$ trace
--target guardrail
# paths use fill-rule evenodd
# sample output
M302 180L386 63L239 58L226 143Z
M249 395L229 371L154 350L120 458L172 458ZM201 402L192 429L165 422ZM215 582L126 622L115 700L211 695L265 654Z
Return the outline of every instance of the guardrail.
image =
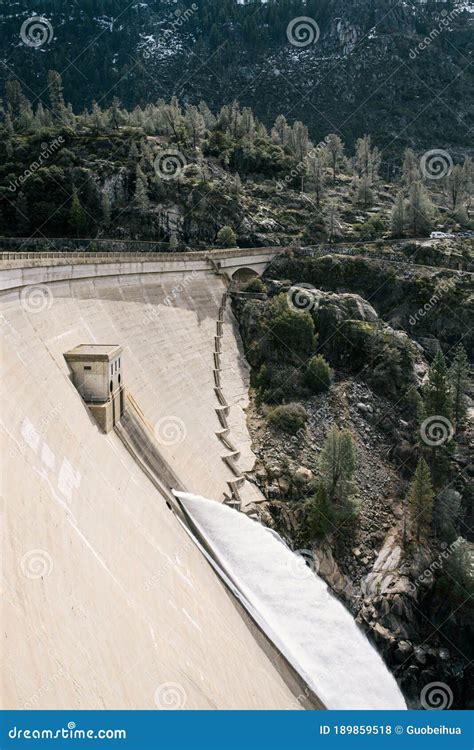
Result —
M118 252L112 251L104 252L82 251L46 251L18 252L0 250L0 260L84 260L92 263L100 261L112 262L143 261L150 261L157 260L162 261L183 260L188 258L197 259L205 259L209 256L215 256L222 259L243 256L253 256L273 254L286 251L284 247L261 247L257 248L215 248L204 250L191 250L183 252L174 252L168 251L158 252L144 251L130 252Z

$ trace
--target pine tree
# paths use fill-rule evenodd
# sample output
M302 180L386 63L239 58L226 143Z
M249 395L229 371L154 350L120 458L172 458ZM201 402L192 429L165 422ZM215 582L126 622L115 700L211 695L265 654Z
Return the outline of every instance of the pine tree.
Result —
M30 227L29 211L28 204L25 194L21 190L17 197L15 205L16 222L18 231L20 234L22 236L28 232Z
M421 176L418 161L413 150L409 148L404 151L404 158L402 170L402 183L409 189L413 182L420 180Z
M120 125L122 124L124 119L120 110L120 100L116 97L114 97L112 103L110 111L110 125L114 130L119 129Z
M134 201L135 207L141 210L145 210L149 204L147 184L147 179L142 170L138 165L136 172L136 181L134 197Z
M324 168L322 160L319 156L312 156L308 162L308 175L316 196L316 205L319 209L321 202L321 195L325 185L324 172Z
M304 192L304 187L305 161L311 144L310 143L307 127L300 121L295 121L289 135L288 146L302 168L300 169L301 183L301 192Z
M5 86L5 92L7 107L7 111L11 117L12 121L15 122L20 116L25 106L26 99L23 93L19 82L16 78L7 80Z
M362 138L358 139L356 145L355 170L358 177L361 178L365 176L368 180L370 186L373 186L377 181L381 160L381 156L377 147L372 148L371 143L371 137L367 135Z
M196 106L190 106L186 108L184 122L187 135L194 149L195 148L200 145L205 132L205 123L204 118Z
M134 140L133 139L129 152L129 159L133 160L134 161L138 161L140 158L140 152L136 141Z
M338 208L338 204L335 199L331 199L328 204L325 214L325 221L327 232L329 242L332 242L337 230L339 230L341 225L339 215Z
M282 115L278 115L276 119L273 127L271 133L272 140L277 143L283 146L287 144L289 137L290 127L289 127L285 117Z
M80 236L84 231L86 227L86 216L81 204L76 188L74 189L69 214L69 220L72 230L75 232L76 236Z
M466 171L464 167L460 165L455 165L446 176L444 180L444 186L453 210L461 203L466 196L468 188Z
M329 502L344 505L349 499L351 491L351 483L356 464L355 451L352 435L348 429L339 430L336 426L329 431L323 446L320 458L320 469L323 481L325 485Z
M64 122L67 118L66 116L67 112L64 100L62 78L59 72L51 69L48 73L48 85L50 101L53 114L59 121Z
M392 211L390 222L392 236L398 238L403 236L405 227L405 200L402 192L400 191L397 195Z
M464 346L460 343L456 349L454 358L449 373L449 380L452 390L453 406L452 413L457 432L466 415L467 411L467 404L466 395L469 387L470 377L470 370L469 363Z
M9 112L7 112L5 116L4 123L5 130L6 132L7 138L12 138L10 137L14 135L14 128L12 120L12 118Z
M433 223L434 208L426 189L420 181L416 181L412 183L409 191L407 211L407 220L412 236L427 235L431 231Z
M92 111L90 120L93 130L97 133L101 132L104 127L105 121L104 114L99 106L96 101L93 101L92 107Z
M172 251L177 249L178 245L178 240L176 232L172 232L170 235L169 242L169 247Z
M374 201L374 195L371 186L370 178L366 175L364 175L358 179L355 179L354 190L354 195L355 203L366 208L372 205Z
M423 388L424 402L424 410L427 417L432 416L441 416L451 421L453 414L453 403L447 367L445 358L442 352L438 351L429 369L427 381Z
M434 495L429 467L422 456L419 461L414 475L408 491L407 500L413 527L416 535L416 539L419 540L421 530L431 525L433 508L433 503Z
M101 199L102 209L102 216L105 226L109 226L111 219L111 203L109 195L107 191L104 191L102 195L102 201Z
M335 182L337 175L337 166L344 153L344 144L340 137L336 134L331 133L326 138L326 154L333 173L333 183Z

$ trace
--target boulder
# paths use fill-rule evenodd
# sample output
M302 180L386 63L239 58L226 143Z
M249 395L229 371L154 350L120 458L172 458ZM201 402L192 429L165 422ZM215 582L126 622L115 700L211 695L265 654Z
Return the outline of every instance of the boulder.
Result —
M295 471L294 479L298 482L302 484L306 484L313 479L313 472L309 469L305 467L300 467Z

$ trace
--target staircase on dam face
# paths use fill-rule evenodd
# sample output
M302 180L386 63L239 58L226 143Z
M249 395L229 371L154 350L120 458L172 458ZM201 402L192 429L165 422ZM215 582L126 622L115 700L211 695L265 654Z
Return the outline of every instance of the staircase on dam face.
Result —
M228 296L228 292L226 290L222 296L221 304L218 311L218 317L216 323L215 349L213 354L214 364L213 372L214 376L216 398L218 403L216 410L222 429L215 432L226 450L221 457L235 477L227 482L230 492L230 497L226 496L224 502L238 510L241 510L242 500L238 490L246 481L239 469L237 462L240 457L240 453L233 444L230 435L231 431L228 423L229 407L222 388L221 375L221 361L222 347L221 343L223 334L224 318Z
M222 340L224 329L224 319L229 293L230 279L227 273L221 269L221 265L208 255L207 260L215 274L221 277L226 285L227 290L223 293L216 323L216 333L214 338L213 371L215 388L214 389L217 401L216 412L222 429L216 431L216 435L226 450L221 457L232 473L234 477L227 482L230 492L230 496L225 494L224 504L228 505L240 511L242 507L242 499L239 489L246 484L246 479L240 470L237 462L241 455L232 442L230 425L228 421L230 407L224 394L222 384L222 364L221 360L222 354Z

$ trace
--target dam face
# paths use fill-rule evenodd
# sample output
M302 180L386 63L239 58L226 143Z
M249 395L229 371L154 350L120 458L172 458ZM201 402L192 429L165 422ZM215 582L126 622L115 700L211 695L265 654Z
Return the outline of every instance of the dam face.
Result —
M138 465L116 432L101 433L75 387L64 354L80 344L114 343L123 346L123 384L171 470L186 490L223 501L233 476L222 455L227 451L216 433L222 429L217 416L213 358L218 312L226 286L221 278L201 269L188 271L169 269L167 273L114 273L96 266L93 276L75 271L73 279L41 269L4 273L0 302L2 385L2 492L4 516L3 563L3 708L118 708L295 708L295 693L278 664L279 656L266 647L169 508L165 498ZM248 372L228 311L223 316L221 355L222 388L229 404L229 432L240 453L239 470L250 470L254 461L245 424ZM246 481L239 489L243 503L251 502L257 491Z

